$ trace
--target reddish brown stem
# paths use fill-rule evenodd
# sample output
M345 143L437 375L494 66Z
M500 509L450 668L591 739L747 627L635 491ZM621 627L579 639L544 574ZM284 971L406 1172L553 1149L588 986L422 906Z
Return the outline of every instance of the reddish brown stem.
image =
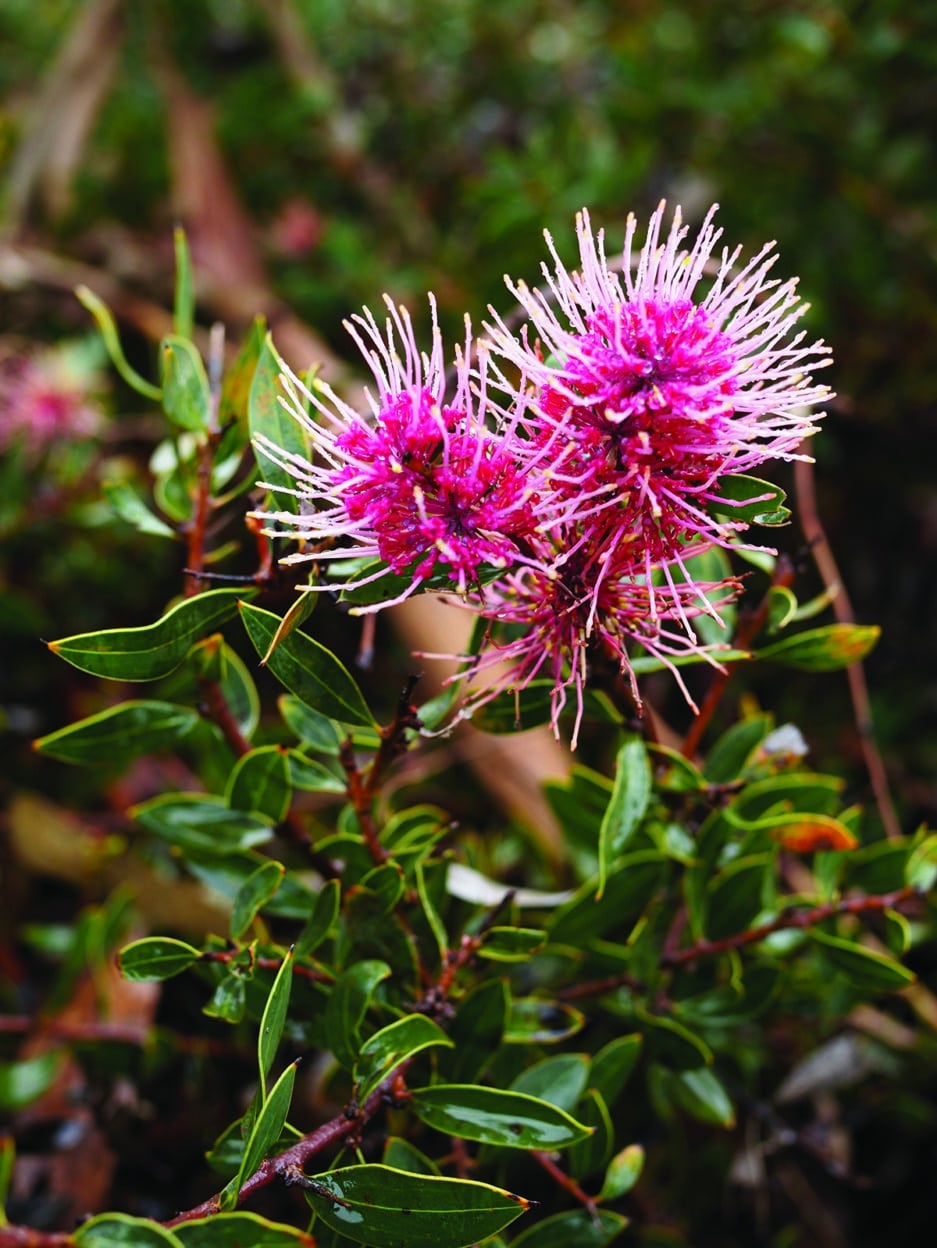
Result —
M538 1150L533 1150L531 1155L546 1173L561 1187L586 1209L592 1219L596 1221L596 1204L593 1198L589 1197L575 1180L567 1174L556 1164L548 1153Z
M855 619L851 603L840 576L833 553L820 520L817 506L812 461L796 461L795 466L795 486L801 527L826 590L830 596L835 617L839 623L853 624ZM862 663L857 661L849 665L846 669L858 737L883 827L889 839L901 838L902 832L891 795L886 768L875 739L870 697Z
M763 940L775 932L790 929L808 929L830 918L846 914L857 915L892 909L917 895L917 890L910 885L888 894L842 899L809 909L788 911L769 922L716 941L703 940L683 949L663 954L660 960L662 966L671 968L692 963L702 958L713 957Z
M294 975L314 982L333 983L335 978L331 973L303 965L294 961L292 969ZM211 950L202 952L198 961L226 964L233 962L240 955L240 950ZM267 957L258 957L253 960L252 966L262 969L279 970L282 964L282 959Z

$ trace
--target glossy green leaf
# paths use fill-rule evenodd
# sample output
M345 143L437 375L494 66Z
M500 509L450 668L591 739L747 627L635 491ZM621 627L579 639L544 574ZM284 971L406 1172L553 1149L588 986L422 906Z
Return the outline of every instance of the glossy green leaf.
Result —
M225 371L222 382L219 411L219 423L223 427L236 425L245 439L248 431L248 413L249 397L257 367L267 335L266 324L263 316L256 316L233 361Z
M141 376L128 362L122 349L115 321L106 304L86 286L80 284L75 290L76 297L91 313L97 324L110 359L118 373L129 386L144 397L158 401L163 397L161 390Z
M382 1161L384 1165L413 1174L438 1175L439 1171L435 1163L406 1139L399 1137L390 1137L385 1140Z
M614 860L623 853L647 811L651 794L651 773L647 752L643 741L639 736L629 735L618 749L613 790L599 830L598 879L597 897L601 899Z
M173 1233L185 1248L316 1248L315 1238L308 1233L283 1224L272 1222L254 1213L243 1211L216 1214L206 1218L181 1223L173 1228Z
M119 968L126 979L137 981L164 980L182 973L197 961L200 956L200 950L182 941L166 937L145 937L126 946L119 953Z
M544 1059L523 1071L512 1082L510 1090L523 1093L543 1100L571 1114L585 1092L590 1072L590 1060L585 1054L559 1054Z
M764 888L773 869L774 856L770 854L758 854L734 860L714 876L708 884L708 914L706 933L710 939L718 940L744 930L761 911L764 904Z
M615 1201L632 1189L640 1177L645 1162L645 1151L640 1144L632 1144L627 1146L613 1157L608 1165L598 1199L602 1202Z
M288 694L280 696L278 706L285 722L302 743L315 752L337 757L341 746L342 734L334 722L326 716L306 705L300 698Z
M280 621L276 631L266 651L260 659L263 666L267 665L274 651L287 636L302 625L311 614L318 601L318 593L311 591L306 591L299 594Z
M285 874L285 867L279 862L271 860L262 864L251 874L238 891L234 901L230 923L230 931L233 940L237 941L242 938L258 914L278 889Z
M381 1165L360 1165L313 1176L314 1186L306 1191L307 1200L322 1222L357 1243L376 1248L467 1248L493 1235L529 1209L529 1202L500 1188L474 1181L413 1174Z
M14 1112L26 1106L40 1097L52 1086L61 1068L65 1055L63 1051L48 1050L34 1056L10 1062L0 1062L0 1109Z
M274 979L261 1020L258 1039L258 1060L261 1089L264 1085L271 1068L281 1040L287 1017L293 977L293 951L289 950L286 955Z
M289 783L294 788L302 791L338 795L344 795L347 791L347 781L318 761L306 757L298 750L289 750L287 756Z
M909 856L906 869L906 881L909 886L928 892L937 882L937 835L929 835L917 844Z
M837 670L865 658L877 642L881 631L879 627L837 623L796 634L758 650L756 656L761 659L769 659L784 666L806 671L828 671Z
M201 1008L206 1017L217 1018L232 1025L238 1022L245 1016L247 1002L245 978L241 974L227 973L218 984L210 1000Z
M768 632L773 633L780 631L796 617L798 602L795 594L787 586L779 585L774 585L769 588L767 626Z
M600 1049L593 1059L589 1084L601 1093L608 1106L613 1107L633 1072L643 1045L643 1037L638 1032L613 1039Z
M212 590L184 600L172 608L155 624L138 628L108 630L69 637L48 643L50 650L80 670L105 678L130 681L147 681L166 676L182 663L192 643L234 615L239 599L252 597L256 591L240 589Z
M569 1170L573 1177L581 1181L603 1171L614 1151L614 1129L609 1110L601 1094L593 1088L589 1088L576 1109L576 1117L583 1125L592 1128L592 1133L588 1138L573 1145L568 1156Z
M410 1108L420 1120L445 1134L484 1143L523 1149L555 1149L567 1147L591 1134L590 1129L559 1108L543 1100L521 1093L471 1085L438 1084L411 1091Z
M540 929L499 926L493 926L486 931L484 941L477 955L488 960L506 962L524 962L543 947L546 940L546 932Z
M109 505L119 517L139 532L152 536L174 540L178 540L179 536L175 529L154 513L130 483L125 481L104 481L102 485L102 494Z
M181 1241L169 1230L152 1221L117 1213L105 1213L92 1218L81 1225L73 1234L74 1248L181 1248Z
M160 359L163 407L169 420L179 428L195 432L208 429L211 403L208 379L200 356L192 341L177 335L169 335L160 342Z
M308 461L311 453L308 438L298 420L285 409L280 400L284 393L279 378L285 367L268 334L263 343L253 376L248 403L248 422L258 461L259 475L263 482L273 487L295 488L295 479L266 454L257 441L258 437L266 438L277 448ZM285 492L276 494L276 506L283 510L295 511L299 508L295 496Z
M504 1033L504 1044L549 1044L558 1043L578 1033L585 1024L585 1017L580 1011L565 1003L536 997L529 997L512 1000Z
M268 662L269 669L284 686L314 709L343 723L372 726L374 721L356 684L346 669L332 653L304 633L293 631L274 651ZM241 616L252 643L260 656L266 653L280 623L277 615L242 603Z
M670 1084L674 1097L679 1104L694 1117L703 1122L727 1129L733 1129L736 1121L734 1106L723 1085L713 1071L707 1067L675 1073Z
M692 1070L712 1064L713 1054L706 1043L688 1028L671 1018L651 1014L641 1008L635 1008L635 1014L643 1027L645 1040L651 1057L666 1066L678 1071Z
M386 1077L404 1061L429 1048L438 1046L453 1047L453 1042L438 1025L425 1015L413 1014L399 1019L373 1034L362 1046L353 1072L357 1087L356 1094L359 1102L363 1102Z
M222 799L206 795L186 793L171 793L156 798L131 809L130 813L147 831L182 850L219 855L269 842L273 834L273 824L259 816L231 810Z
M778 526L788 522L791 512L784 505L786 494L781 488L771 483L743 474L730 474L720 477L718 486L721 499L713 505L715 510L731 519L767 526Z
M703 768L703 774L710 783L721 784L736 780L740 775L749 757L771 730L773 722L769 715L755 715L733 724L716 742L710 750Z
M276 823L283 820L289 808L292 796L290 782L288 753L280 746L265 746L254 750L238 759L230 775L226 793L227 803L232 809L262 814Z
M325 882L316 896L312 911L295 945L296 956L304 956L313 953L333 931L338 917L341 893L341 886L337 880L330 880Z
M814 929L810 933L810 938L818 947L827 961L844 975L855 988L870 993L886 992L899 990L915 982L916 976L908 969L890 957L860 946L853 942Z
M341 974L334 984L326 1014L325 1024L329 1047L341 1063L349 1069L354 1067L360 1045L360 1028L374 992L380 983L392 974L391 966L380 960L365 960L355 964Z
M280 1138L291 1104L298 1061L289 1065L279 1077L262 1104L247 1140L241 1165L234 1185L235 1193L274 1149Z
M630 926L646 907L660 885L667 865L664 856L656 851L639 850L623 856L613 864L613 868L607 878L601 897L597 898L597 879L588 880L577 890L572 899L557 910L548 928L552 940L558 943L579 946L590 938L604 935L613 930L625 933L630 930Z
M193 335L195 300L192 269L187 237L183 228L177 226L173 232L174 242L175 264L174 314L173 325L175 333L181 337L190 339Z
M123 703L65 727L36 740L32 745L39 752L72 764L121 765L143 755L177 747L200 721L198 712L190 708L159 701L135 700Z
M511 1242L511 1248L605 1248L616 1241L627 1227L629 1221L625 1216L599 1208L592 1217L584 1208L553 1215L536 1223Z

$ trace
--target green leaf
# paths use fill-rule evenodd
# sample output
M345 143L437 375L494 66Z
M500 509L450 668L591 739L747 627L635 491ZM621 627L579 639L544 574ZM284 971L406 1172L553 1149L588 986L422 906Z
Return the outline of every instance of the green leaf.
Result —
M908 858L906 869L906 885L929 892L937 881L937 835L929 835L917 844Z
M207 795L186 793L169 793L130 809L130 813L147 831L182 850L219 856L265 843L273 837L273 824L261 817L231 810L221 799Z
M590 1177L605 1168L614 1150L614 1129L608 1108L603 1097L594 1088L590 1088L576 1109L577 1118L586 1126L592 1129L591 1136L577 1143L569 1150L569 1172L579 1180Z
M11 1136L5 1134L0 1137L0 1229L8 1224L6 1208L15 1160L15 1143Z
M756 658L769 659L784 666L806 671L828 671L837 670L865 658L877 642L881 631L879 627L837 623L790 636L757 651Z
M611 929L625 931L646 907L660 885L667 865L664 856L657 851L641 850L622 856L614 865L614 869L607 879L601 898L597 897L597 879L587 880L576 892L571 900L557 910L549 927L551 941L580 947L589 938L603 935Z
M496 1233L529 1209L527 1201L504 1190L477 1181L413 1174L381 1165L368 1164L340 1169L313 1177L305 1197L322 1222L357 1243L368 1244L374 1248L467 1248Z
M589 1136L592 1131L564 1111L545 1101L525 1094L471 1085L437 1084L411 1091L410 1107L421 1121L450 1136L513 1148L550 1150L567 1147Z
M293 631L274 651L268 663L270 671L288 689L314 710L345 723L372 727L375 722L355 682L341 662L329 651L304 633ZM279 625L279 618L272 613L241 603L241 615L250 640L259 654L266 653Z
M241 588L212 590L184 600L172 608L155 624L138 628L107 630L74 636L48 643L50 649L78 669L96 676L127 681L147 681L166 676L181 664L193 642L221 624L235 613L239 599L252 597L256 591Z
M288 752L278 746L265 746L254 750L238 759L230 774L225 798L231 809L262 814L277 824L283 820L289 808L292 796L290 785Z
M652 1014L640 1007L635 1007L635 1014L644 1029L644 1034L650 1057L677 1071L693 1070L711 1064L714 1056L706 1043L686 1027L672 1019Z
M722 1083L709 1068L700 1068L673 1074L670 1086L675 1099L687 1112L700 1121L727 1129L733 1129L736 1121L734 1107Z
M372 1035L361 1048L353 1075L357 1086L356 1095L359 1102L363 1102L386 1077L404 1061L431 1047L440 1046L452 1048L454 1043L437 1024L424 1015L412 1014L397 1020Z
M597 898L602 897L613 862L623 852L647 811L651 794L651 772L647 752L642 739L634 734L627 737L619 749L616 759L616 769L613 790L599 830L599 872Z
M319 762L306 757L295 749L289 751L287 755L289 782L293 788L306 792L314 792L338 795L344 795L347 791L347 781Z
M599 1202L610 1202L618 1199L632 1189L639 1178L644 1167L645 1153L643 1147L638 1144L630 1144L611 1159L607 1168L601 1191L598 1198Z
M250 435L253 440L261 479L276 490L280 487L295 489L295 479L265 454L256 441L258 435L265 437L277 448L308 461L311 455L309 441L299 421L285 409L280 401L283 392L279 376L286 368L275 349L269 334L265 338L253 376L248 405L248 420ZM281 509L296 511L299 505L294 495L287 493L277 493L277 504Z
M243 974L233 972L227 973L217 985L210 1001L201 1010L207 1017L216 1018L231 1024L239 1022L244 1016L246 1009L246 982Z
M200 951L183 941L165 937L148 937L136 941L123 948L119 955L119 968L125 978L135 981L165 980L183 972L200 958Z
M341 746L342 735L335 723L326 716L310 708L300 699L292 695L282 695L278 701L279 710L287 725L303 744L313 751L331 756L337 756Z
M325 882L316 896L312 912L295 945L296 956L307 956L320 946L333 930L338 917L340 903L341 887L337 880L330 880Z
M438 1175L439 1171L435 1163L406 1139L398 1137L390 1137L385 1140L382 1161L385 1165L414 1174Z
M344 971L335 982L328 1004L325 1021L328 1046L342 1065L351 1070L354 1066L358 1055L360 1028L374 992L380 983L392 974L391 967L379 960L364 960Z
M580 1011L567 1004L553 1000L534 997L515 999L511 1004L503 1038L505 1044L547 1044L558 1043L578 1033L585 1024L585 1017Z
M449 1079L456 1080L478 1078L500 1048L510 1005L510 995L507 983L501 979L491 979L485 981L466 995L458 1007L455 1018L448 1030L455 1043L455 1050L441 1055L440 1064Z
M259 912L279 888L285 874L286 868L282 863L270 860L264 863L253 872L241 887L235 898L231 914L230 927L232 939L237 941L242 938Z
M539 1098L569 1113L573 1111L585 1092L590 1072L590 1060L585 1054L559 1054L544 1059L523 1071L514 1079L510 1090Z
M895 991L906 987L916 981L916 977L912 972L890 957L860 946L850 941L829 935L814 928L809 934L811 939L818 947L827 961L844 975L854 987L864 992L873 993Z
M525 962L543 947L546 940L546 932L540 929L500 926L493 926L486 931L483 944L478 952L478 956L494 961L509 962Z
M605 1248L619 1238L628 1225L628 1218L608 1210L598 1209L593 1217L584 1208L555 1215L538 1222L512 1241L511 1248Z
M104 302L86 286L80 284L75 290L76 297L91 313L97 324L110 359L119 374L128 385L138 393L147 398L159 401L162 396L161 390L141 376L128 362L121 346L115 321L110 311Z
M742 474L730 474L719 478L720 499L713 504L714 509L732 519L767 526L775 526L787 523L791 513L784 505L786 494L780 487L757 478Z
M288 1114L292 1098L298 1061L289 1064L282 1073L262 1105L247 1140L241 1165L236 1179L231 1185L236 1192L257 1169L269 1153L273 1151L279 1140Z
M285 638L302 624L311 614L318 600L318 594L309 590L300 593L284 615L266 652L261 659L261 666L267 665L273 652Z
M292 984L293 958L293 951L289 950L285 956L272 985L261 1020L258 1039L258 1060L261 1089L264 1086L281 1040L286 1021Z
M600 1049L593 1059L589 1084L601 1093L608 1106L613 1106L623 1090L635 1067L643 1045L643 1037L638 1032L613 1039Z
M181 1242L173 1233L156 1223L149 1220L116 1213L105 1213L91 1219L83 1224L73 1235L74 1245L78 1248L181 1248Z
M718 739L709 752L703 768L704 777L711 783L717 784L728 783L739 777L749 757L771 730L773 720L767 715L755 715L734 724Z
M130 483L125 481L105 481L102 485L102 493L106 501L119 517L138 531L145 534L178 541L179 534L174 529L152 511Z
M175 333L182 338L191 339L193 334L195 300L190 255L185 230L177 226L174 230L174 248L176 269L174 299L174 318L173 325Z
M312 1235L283 1224L272 1222L254 1213L243 1211L216 1214L206 1218L180 1223L172 1231L184 1248L298 1248L315 1248L316 1241Z
M779 585L772 585L768 593L768 609L767 626L768 632L773 633L780 631L796 617L798 602L796 596L787 586Z
M211 403L209 383L201 357L191 340L170 334L160 342L160 358L163 406L167 416L178 428L197 432L207 429L210 421Z
M0 1062L0 1108L12 1112L19 1110L44 1094L56 1079L64 1059L64 1052L48 1050L35 1056L12 1062Z
M177 747L200 721L198 712L190 708L153 700L136 700L123 703L58 730L34 741L33 748L39 752L63 761L75 764L122 765L143 755Z
M764 907L763 892L774 864L774 855L760 854L733 860L710 880L708 887L708 917L705 934L712 940L718 940L744 930Z

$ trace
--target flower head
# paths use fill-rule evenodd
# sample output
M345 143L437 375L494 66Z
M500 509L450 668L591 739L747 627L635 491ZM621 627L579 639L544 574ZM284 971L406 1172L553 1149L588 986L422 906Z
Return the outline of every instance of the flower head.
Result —
M547 235L555 270L544 267L546 290L508 283L530 321L520 338L496 315L488 329L493 351L518 369L535 396L525 421L534 446L554 449L548 479L558 510L590 527L592 546L603 550L624 532L639 538L652 560L668 559L693 540L725 543L742 524L716 519L714 511L731 517L734 505L719 489L726 474L746 473L771 458L794 458L803 439L817 431L810 408L829 396L828 388L813 383L808 371L829 363L827 348L793 329L807 308L796 295L796 279L782 283L769 276L776 258L770 243L743 267L737 267L741 249L713 258L719 236L711 208L692 247L683 247L687 232L678 209L663 240L665 205L661 204L651 218L644 247L635 250L636 220L629 216L619 272L606 261L603 231L594 234L586 211L576 218L581 269L568 272Z
M79 352L62 347L13 356L4 362L0 376L0 451L19 444L30 459L35 460L56 444L94 435L100 432L104 415L89 394L98 382L93 370L83 363Z
M669 568L656 570L651 579L625 546L616 557L597 556L582 538L578 543L541 548L541 564L524 566L484 587L478 614L491 621L487 642L480 655L465 660L469 680L484 676L486 684L466 700L462 713L465 718L503 692L519 693L540 677L552 681L551 722L557 737L559 718L573 696L575 717L571 743L575 746L584 709L585 690L593 662L613 662L628 682L635 705L641 705L629 650L637 647L671 671L692 708L693 701L673 660L700 659L718 665L718 648L701 644L690 621L705 612L716 615L716 609L735 596L740 586L733 579L719 584L693 584Z
M457 352L454 391L449 399L441 338L433 302L432 346L428 356L419 352L408 313L387 300L388 318L383 330L368 311L346 324L373 373L377 390L367 395L371 410L368 418L345 403L323 382L306 387L292 374L285 376L286 406L305 431L312 448L311 460L289 453L260 437L257 446L293 478L301 513L282 512L265 515L274 535L288 534L305 542L309 548L289 557L288 562L363 559L381 562L355 581L356 587L395 574L407 580L402 592L359 610L375 610L406 598L434 575L463 594L477 583L483 566L505 567L519 556L519 544L535 531L537 503L513 452L517 421L502 422L495 431L486 424L489 415L499 417L486 399L484 365L473 375L469 325L464 350ZM303 398L316 410L318 421L306 414Z

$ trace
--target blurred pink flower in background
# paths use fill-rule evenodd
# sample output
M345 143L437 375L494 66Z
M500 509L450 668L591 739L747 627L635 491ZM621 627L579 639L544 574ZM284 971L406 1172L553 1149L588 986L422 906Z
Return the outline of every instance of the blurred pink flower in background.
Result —
M8 452L18 445L32 462L60 444L95 436L101 432L104 424L104 415L94 396L101 383L96 370L85 362L81 351L63 347L13 353L0 361L0 451Z

